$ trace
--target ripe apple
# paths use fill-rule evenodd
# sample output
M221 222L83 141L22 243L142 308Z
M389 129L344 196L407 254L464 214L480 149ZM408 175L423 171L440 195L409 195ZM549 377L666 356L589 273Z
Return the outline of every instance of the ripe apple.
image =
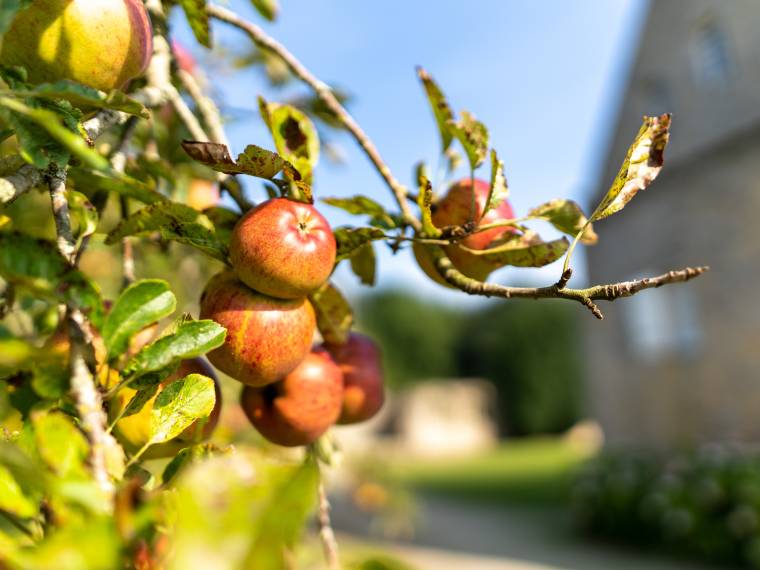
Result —
M456 269L465 275L481 281L498 267L463 249L460 244L470 249L479 250L485 249L494 241L508 232L514 231L507 226L488 230L470 235L457 244L445 247L447 254ZM433 223L438 227L466 224L471 218L471 207L473 194L471 180L467 178L459 181L452 185L446 195L437 203L432 215ZM419 265L428 276L438 283L446 286L450 286L439 274L434 265L428 246L414 242L413 251ZM480 221L480 226L514 218L514 213L510 204L505 200L497 207L490 210ZM490 183L476 178L475 185L476 220L480 218L489 195Z
M17 14L3 39L0 63L11 66L22 66L27 69L29 81L33 83L50 82L66 79L74 81L105 91L124 87L127 82L139 75L145 70L152 54L152 32L149 17L141 0L33 0L29 6Z
M230 245L230 258L233 268L241 280L251 288L274 297L288 299L303 297L315 290L327 280L333 269L336 255L336 244L331 228L323 216L311 205L283 198L275 198L260 204L244 215L233 230Z
M224 344L207 355L209 360L216 368L243 383L254 386L262 386L278 381L295 368L309 352L316 327L315 313L310 303L305 299L288 300L272 298L249 288L239 281L231 271L224 271L210 280L201 298L201 318L212 319L228 329Z
M214 370L203 358L199 357L182 361L177 371L161 383L161 390L169 384L190 374L201 374L211 378L214 382L216 399L214 407L208 418L195 421L173 440L151 446L143 457L150 458L169 457L191 444L209 438L218 423L222 405L222 397L219 383ZM155 396L146 402L141 410L136 414L122 418L115 425L114 434L126 449L133 453L143 447L150 437L150 418L152 406L160 391ZM109 416L114 420L137 392L127 386L118 391L110 403Z
M344 387L342 409L338 424L351 424L366 421L375 415L381 408L384 402L384 382L380 349L373 340L366 336L356 333L352 333L345 344L339 345L324 345L344 374Z
M257 430L268 440L281 446L296 446L310 444L323 434L339 417L341 410L343 383L343 376L340 369L327 352L317 348L307 355L301 364L281 381L262 388L244 387L241 396L241 405L248 418Z

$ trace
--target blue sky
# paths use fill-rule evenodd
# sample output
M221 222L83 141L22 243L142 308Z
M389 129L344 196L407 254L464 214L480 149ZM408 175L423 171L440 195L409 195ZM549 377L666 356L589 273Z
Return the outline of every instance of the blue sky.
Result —
M589 192L599 168L645 12L646 0L497 0L466 2L450 0L365 2L358 0L281 0L281 17L273 25L262 21L245 0L232 0L229 7L258 23L284 44L320 78L353 94L350 111L374 141L398 178L409 185L413 166L420 158L435 166L440 145L435 125L414 70L420 64L434 76L455 110L467 109L488 126L492 145L505 162L513 206L518 214L553 197L570 197L589 209ZM231 111L228 131L234 153L251 143L272 147L256 110L256 94L262 93L273 102L291 92L272 90L257 72L222 70L196 47L184 22L175 20L174 34L209 66L216 90ZM337 167L322 159L315 176L316 196L348 196L362 192L393 208L389 190L347 135L336 136L348 162ZM463 294L450 292L428 280L416 267L409 251L391 257L380 244L378 286L405 286L416 293L453 303L464 303ZM559 262L540 271L508 269L495 273L492 280L505 283L526 282L549 284L560 271ZM227 26L214 25L217 49L243 51L249 40ZM353 295L362 291L355 278L344 267L335 275L340 285ZM335 226L350 221L338 211L325 205L321 209ZM576 258L576 278L580 284L585 280L582 252ZM249 184L255 198L262 196L259 183ZM554 237L551 229L537 226L545 237ZM604 240L604 221L597 230Z

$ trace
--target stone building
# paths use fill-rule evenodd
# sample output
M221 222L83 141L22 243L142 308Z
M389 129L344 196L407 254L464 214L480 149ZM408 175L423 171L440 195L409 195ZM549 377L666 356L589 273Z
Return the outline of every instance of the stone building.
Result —
M597 202L611 183L644 115L673 112L673 126L664 169L653 185L634 199L623 212L596 225L601 244L588 249L589 278L594 284L652 275L683 266L709 264L713 271L688 284L647 291L629 299L601 305L606 317L602 323L588 323L587 344L589 412L602 423L608 443L653 446L669 446L710 442L760 442L760 32L760 2L755 0L651 0L631 74L594 196Z

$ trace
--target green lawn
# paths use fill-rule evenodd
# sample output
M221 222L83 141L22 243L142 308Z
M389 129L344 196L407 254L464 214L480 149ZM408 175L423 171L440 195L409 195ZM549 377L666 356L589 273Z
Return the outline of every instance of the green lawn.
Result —
M481 455L458 459L422 459L414 457L397 461L392 468L393 478L420 491L437 493L473 501L509 504L527 504L548 505L560 503L565 500L574 471L589 457L588 452L583 451L562 440L554 438L535 438L503 442L499 448Z

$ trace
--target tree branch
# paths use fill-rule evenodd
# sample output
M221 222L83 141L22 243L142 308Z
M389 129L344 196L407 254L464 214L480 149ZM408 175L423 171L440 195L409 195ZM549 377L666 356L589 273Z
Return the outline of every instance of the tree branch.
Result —
M83 430L87 436L90 443L90 463L95 480L110 498L114 492L114 486L109 475L108 457L114 457L114 453L121 453L118 444L106 430L107 422L101 398L92 375L85 360L85 346L91 345L91 336L88 323L79 309L75 307L67 307L66 317L68 328L70 351L69 355L71 391ZM71 223L66 194L66 170L55 167L47 175L59 251L72 265L77 258L76 243L71 230Z
M584 305L599 319L603 319L603 314L594 301L600 300L613 301L619 298L631 296L646 289L655 288L672 283L685 282L701 275L710 269L706 266L692 267L666 273L656 277L604 285L598 285L583 289L571 289L565 288L572 272L566 270L559 281L551 286L541 287L513 287L486 283L467 277L455 268L441 247L431 246L430 251L439 274L451 285L469 294L488 297L515 298L530 298L535 299L552 298L573 300Z
M407 189L395 178L372 141L334 95L330 87L315 76L281 44L269 36L258 26L242 19L233 12L217 5L209 4L207 10L209 16L232 25L246 33L257 46L277 55L294 75L308 85L351 134L378 171L395 196L405 222L416 230L420 228L420 223L410 210L407 198Z

